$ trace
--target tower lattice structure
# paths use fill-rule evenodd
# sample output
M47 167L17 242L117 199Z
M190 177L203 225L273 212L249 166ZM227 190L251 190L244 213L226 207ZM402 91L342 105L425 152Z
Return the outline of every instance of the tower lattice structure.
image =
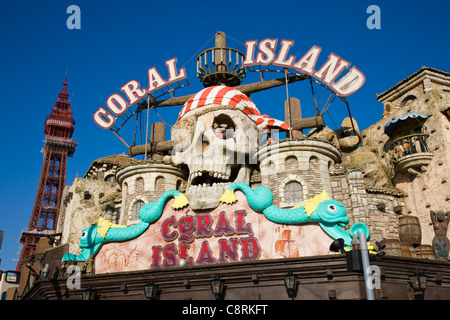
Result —
M42 237L55 234L59 215L60 202L65 185L67 157L72 156L76 149L77 143L72 137L75 126L75 120L73 116L67 88L67 78L63 83L63 87L60 92L51 113L46 117L44 133L45 137L45 144L41 151L44 155L42 169L34 205L28 229L21 234L20 241L23 245L17 268L19 272L22 268L22 262L25 257L34 253L38 240Z

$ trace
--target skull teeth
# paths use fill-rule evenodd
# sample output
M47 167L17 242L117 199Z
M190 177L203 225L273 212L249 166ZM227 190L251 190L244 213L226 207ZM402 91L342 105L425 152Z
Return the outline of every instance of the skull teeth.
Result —
M199 171L195 172L193 172L190 176L190 178L193 178L201 176L205 174L211 177L223 179L228 179L230 175L231 170L227 170L227 172L225 173L215 172L211 171L208 173Z
M190 177L191 185L195 186L196 185L200 185L211 186L215 183L228 182L230 177L231 169L227 168L225 170L221 171L208 171L202 170L204 171L197 170L190 174Z
M224 191L225 193L226 188L230 186L232 182L221 182L217 183L213 183L212 185L207 185L206 183L197 185L194 185L188 188L186 192L190 194L198 192L207 192L213 190L221 190L222 193L220 194L221 196Z

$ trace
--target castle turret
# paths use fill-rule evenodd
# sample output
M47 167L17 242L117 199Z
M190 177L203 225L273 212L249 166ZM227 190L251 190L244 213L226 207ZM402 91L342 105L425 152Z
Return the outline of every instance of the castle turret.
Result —
M258 150L257 155L258 161L260 162L261 184L272 190L274 195L274 204L283 207L291 207L325 190L332 197L332 192L330 178L330 169L336 163L341 161L341 155L339 150L330 143L317 140L302 139L304 140L285 140L269 144L262 147Z

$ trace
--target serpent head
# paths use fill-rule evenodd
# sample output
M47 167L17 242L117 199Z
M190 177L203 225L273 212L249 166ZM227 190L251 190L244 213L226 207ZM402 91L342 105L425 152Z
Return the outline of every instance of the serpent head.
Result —
M344 205L338 201L333 199L329 199L321 202L313 214L317 215L319 217L320 221L324 222L328 224L336 224L344 228L349 222L349 218L347 216L347 211Z
M94 225L89 227L82 230L80 238L80 243L79 247L82 248L90 248L97 244L101 243L104 239L101 236L96 230L100 227L96 225Z

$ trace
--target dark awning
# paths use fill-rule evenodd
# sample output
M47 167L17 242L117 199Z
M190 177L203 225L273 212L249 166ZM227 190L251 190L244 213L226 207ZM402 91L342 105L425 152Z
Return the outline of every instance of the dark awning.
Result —
M425 119L429 117L429 115L425 115L414 112L412 112L403 116L392 120L388 123L386 125L384 129L384 131L387 135L391 136L400 120L403 121L408 119L411 118L420 118L418 117Z

